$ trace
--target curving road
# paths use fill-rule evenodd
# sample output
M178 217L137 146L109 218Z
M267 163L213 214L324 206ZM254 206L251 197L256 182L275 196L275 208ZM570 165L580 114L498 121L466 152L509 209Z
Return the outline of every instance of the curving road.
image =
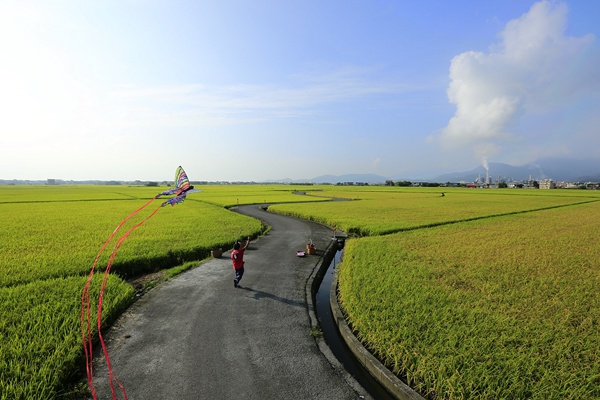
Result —
M240 206L236 211L265 221L272 229L268 234L251 243L245 255L246 269L240 288L233 288L233 272L228 253L162 284L145 295L124 314L106 336L112 365L116 375L125 388L129 399L347 399L370 398L345 370L330 363L320 350L310 331L310 324L305 292L306 282L331 239L331 230L318 224L266 212L256 206ZM112 399L103 356L96 354L94 385L100 399ZM318 255L296 257L296 250L305 250L306 244L311 237L316 246Z

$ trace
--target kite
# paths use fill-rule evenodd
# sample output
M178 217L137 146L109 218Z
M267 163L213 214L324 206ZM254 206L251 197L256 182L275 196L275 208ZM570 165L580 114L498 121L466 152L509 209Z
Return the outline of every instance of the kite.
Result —
M176 196L162 203L161 208L169 204L173 206L184 201L187 194L194 192L200 192L199 190L195 190L193 185L192 187L190 183L186 173L180 165L176 170L175 179L176 187L172 189L162 192L155 197L158 198L164 195L174 195Z
M183 168L179 166L176 170L175 179L176 187L160 193L122 220L105 242L99 251L96 257L83 289L81 301L81 325L82 339L86 361L86 369L88 384L94 400L98 399L93 384L93 355L92 304L90 296L91 283L100 257L104 250L112 239L127 221L145 208L160 196L175 195L175 197L168 199L146 217L131 228L116 241L105 270L99 294L97 306L97 331L104 356L106 360L110 385L112 394L112 398L116 400L115 381L119 386L125 400L127 400L126 390L116 377L113 371L105 342L101 331L103 298L108 279L109 273L116 255L121 246L130 233L156 214L158 210L168 204L174 205L183 202L188 193L199 192L191 185Z

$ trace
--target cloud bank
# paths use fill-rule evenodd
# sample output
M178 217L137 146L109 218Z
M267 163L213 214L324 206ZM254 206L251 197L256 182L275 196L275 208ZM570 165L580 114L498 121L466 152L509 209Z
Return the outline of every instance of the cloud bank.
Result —
M530 132L518 132L524 128L518 124L527 116L543 116L565 107L590 91L598 90L598 59L593 47L595 36L572 37L566 34L568 10L566 4L547 1L542 1L534 4L526 14L509 22L499 34L499 42L491 47L489 52L468 51L453 57L450 68L450 84L447 90L449 102L456 105L456 112L442 131L438 139L446 149L470 148L485 168L489 157L500 154L504 149L503 145L523 140Z

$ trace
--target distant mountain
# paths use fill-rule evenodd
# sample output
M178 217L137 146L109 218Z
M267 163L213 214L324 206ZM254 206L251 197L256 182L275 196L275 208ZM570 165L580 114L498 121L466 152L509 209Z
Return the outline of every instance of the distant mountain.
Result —
M384 182L390 178L374 174L347 174L338 176L332 175L324 175L311 179L311 182L316 183L329 183L336 184L334 183L355 182L359 182L372 184L379 183L386 183Z
M563 158L543 158L521 166L514 166L503 163L489 162L489 180L495 182L499 180L508 181L525 181L529 179L538 180L550 179L556 182L564 181L569 182L600 182L600 159L588 159L582 160ZM487 171L482 165L471 170L444 174L429 179L391 178L374 174L323 175L310 179L285 179L273 180L264 182L292 184L297 183L334 184L348 182L374 184L382 184L388 180L399 181L405 180L415 182L473 182L479 178L485 180Z
M593 181L600 182L600 159L591 159L581 160L562 158L544 158L522 166L513 166L501 163L489 163L489 175L491 180L496 181L500 178L502 180L524 181L530 178L537 180L551 179L555 181L582 182ZM471 182L475 180L479 177L485 180L486 174L486 170L482 165L469 171L444 174L433 178L432 181L439 182L461 182L459 181Z
M347 174L339 176L331 175L324 175L309 179L299 179L293 180L288 178L275 180L266 181L273 183L285 183L289 184L294 183L304 183L327 184L334 184L347 182L375 184L380 183L386 183L384 182L390 178L374 174Z

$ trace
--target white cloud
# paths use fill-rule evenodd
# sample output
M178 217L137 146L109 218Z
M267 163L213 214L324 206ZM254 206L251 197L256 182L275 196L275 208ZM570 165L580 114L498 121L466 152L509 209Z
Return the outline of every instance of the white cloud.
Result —
M488 53L470 51L458 55L452 60L450 70L450 84L447 90L449 101L456 106L456 112L438 137L445 148L469 147L483 165L491 156L502 153L504 144L518 140L529 133L519 131L519 124L524 117L539 116L567 107L587 92L598 88L598 59L594 54L594 36L572 37L566 35L567 17L567 6L562 3L539 1L526 14L509 22L499 35L499 42L490 48Z

